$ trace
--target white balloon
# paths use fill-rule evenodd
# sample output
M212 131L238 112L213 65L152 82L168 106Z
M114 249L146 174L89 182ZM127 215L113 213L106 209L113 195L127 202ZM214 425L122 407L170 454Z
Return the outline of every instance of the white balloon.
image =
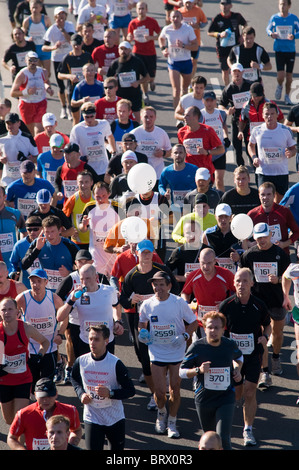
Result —
M123 237L128 242L134 243L138 243L147 238L147 225L145 221L139 217L133 216L127 218L122 222L121 227L121 233Z
M244 240L248 238L252 235L253 231L253 222L251 218L246 214L240 213L233 217L231 224L231 231L235 237L239 240Z
M127 178L127 182L130 189L136 193L140 194L144 194L152 190L155 185L157 178L156 172L154 168L150 164L146 163L138 163L131 168L128 173Z

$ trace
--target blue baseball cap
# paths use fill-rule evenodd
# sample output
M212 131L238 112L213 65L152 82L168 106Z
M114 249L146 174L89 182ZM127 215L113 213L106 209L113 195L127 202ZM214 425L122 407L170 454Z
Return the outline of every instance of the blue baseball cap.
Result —
M30 278L31 277L38 277L42 279L48 279L47 272L42 269L38 268L38 269L33 270L28 277Z
M256 239L260 237L265 237L269 235L270 233L270 229L268 224L266 223L259 223L255 225L253 231L253 238Z
M49 204L52 198L50 191L44 188L40 190L39 190L36 195L36 202L39 204Z
M145 239L137 244L137 246L136 250L140 252L142 252L146 250L148 250L152 252L154 251L154 247L153 243L149 240Z

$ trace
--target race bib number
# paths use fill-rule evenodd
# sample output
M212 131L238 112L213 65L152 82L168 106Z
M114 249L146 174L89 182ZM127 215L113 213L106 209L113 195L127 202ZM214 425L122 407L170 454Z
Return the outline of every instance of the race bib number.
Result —
M138 42L143 43L147 42L146 36L149 36L149 30L146 28L142 28L142 27L134 30L133 34L134 38L134 40Z
M191 155L195 155L198 153L197 148L198 146L202 148L203 146L203 139L201 138L192 138L190 139L185 139L183 142L183 144L186 150L186 153Z
M91 327L96 326L104 325L108 327L110 327L109 326L108 322L104 321L99 321L85 320L84 323L84 330L83 332L84 336L84 340L88 343L89 332Z
M237 267L233 261L229 258L217 258L217 261L218 265L227 269L230 271L234 274L236 273L237 269Z
M175 324L160 325L156 325L152 323L151 326L151 334L153 342L159 344L168 344L172 342L176 336L176 329Z
M35 450L48 450L50 449L50 445L49 444L48 439L41 439L33 438L32 445L32 449Z
M4 367L5 372L9 373L10 374L20 374L25 372L27 367L26 360L26 355L25 353L21 353L13 356L9 356L5 355L5 369Z
M228 40L227 44L225 44L225 40L227 39L226 37L221 39L220 44L220 46L225 47L231 47L235 45L236 43L235 32L231 32L231 34ZM224 43L225 45L223 46Z
M87 157L89 162L95 162L99 160L99 158L102 158L103 156L103 150L101 146L97 145L93 146L88 146L87 149Z
M17 204L20 211L25 218L28 217L31 212L35 210L38 206L35 200L36 199L27 199L19 198Z
M3 253L7 253L12 251L13 249L14 244L13 239L13 234L11 233L1 233L0 236L0 252Z
M276 26L276 33L279 35L279 39L283 39L284 40L288 39L288 36L292 34L292 27L291 25L287 26L278 26L280 25Z
M50 315L46 317L31 318L30 322L34 328L35 327L41 334L46 335L52 335L54 332L56 324L55 318L51 315Z
M230 385L230 369L229 367L225 368L210 368L208 372L204 374L204 386L206 389L218 391L222 391L227 390L227 389Z
M51 290L56 290L61 282L63 278L63 276L61 276L58 270L54 270L46 269L45 270L47 273L48 277L48 281L47 288L49 288Z
M138 144L138 146L140 150L140 152L145 153L148 157L152 156L156 149L157 149L158 143L154 140L141 140Z
M263 124L263 122L250 122L250 133L252 133L252 131L254 128Z
M243 72L243 78L249 81L254 82L258 80L258 74L257 69L253 68L245 68Z
M272 275L277 276L278 268L277 262L266 262L262 263L258 262L254 262L253 264L253 268L256 281L260 283L266 283L270 282L269 279L269 275Z
M272 235L271 239L272 243L276 243L276 242L281 240L281 231L280 224L275 224L277 225L273 225L269 226L271 233L272 231Z
M20 52L16 54L17 62L19 67L26 67L26 61L25 59L28 52L27 51L25 52Z
M7 175L8 177L15 180L20 178L20 163L18 162L8 162L4 165L6 165L6 169Z
M79 81L83 80L84 78L82 67L72 67L71 70L71 74L76 75Z
M69 198L70 197L77 191L78 191L78 185L76 180L64 180L63 183L64 193L65 197Z
M31 31L29 34L36 46L37 45L43 45L44 42L43 37L43 33L38 31Z
M197 22L196 17L184 17L183 20L184 23L186 23L190 25L194 24L194 26Z
M124 72L119 74L118 76L121 87L125 88L127 87L131 87L131 83L135 82L136 80L136 72L134 71L130 71L132 72Z
M129 10L128 9L127 4L123 2L116 2L114 6L114 12L115 16L125 16L127 15Z
M200 268L200 263L185 263L185 273L190 272L192 272Z
M48 181L53 185L55 182L56 175L56 171L47 171L46 173L46 177L47 181Z
M283 150L282 148L278 148L276 147L272 148L268 147L270 148L264 148L263 150L265 158L268 164L276 164L281 162L283 158Z
M237 343L238 347L242 352L245 355L249 355L253 352L254 348L254 337L253 333L247 334L242 334L230 333L230 337Z
M202 318L207 312L214 311L218 311L218 307L216 306L208 306L198 305L198 318Z
M170 58L174 59L178 61L180 60L184 60L186 56L186 53L184 48L175 46L174 45L170 45L168 49L169 54Z
M235 109L241 109L246 102L250 99L250 93L249 91L247 92L238 93L233 95L232 96L233 101Z
M189 191L188 190L182 191L184 190L173 190L172 193L173 199L173 203L178 205L179 207L183 207L184 201L184 199L186 195Z

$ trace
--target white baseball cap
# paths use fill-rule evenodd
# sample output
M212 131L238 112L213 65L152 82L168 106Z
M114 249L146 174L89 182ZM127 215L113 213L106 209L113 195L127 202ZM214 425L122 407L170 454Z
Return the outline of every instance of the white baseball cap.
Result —
M230 206L228 204L222 203L217 205L215 211L215 215L216 217L221 215L225 215L230 216L232 215L232 211Z
M121 158L121 163L126 160L133 160L137 162L138 162L138 160L135 152L134 152L130 150L124 152Z
M55 147L60 148L62 148L64 143L64 140L61 134L55 133L50 137L49 144L51 148Z
M208 169L204 167L201 167L197 169L195 176L195 181L202 179L208 181L210 178L210 173Z
M132 49L132 44L131 46L130 42L127 41L123 41L119 44L118 48L124 47L125 48Z
M55 124L57 121L55 115L52 113L45 113L42 118L42 123L43 127L51 125L55 125Z
M26 55L26 57L31 58L39 59L38 58L38 54L34 51L29 51Z
M236 62L236 63L233 64L231 68L231 71L238 70L241 72L243 72L244 69L241 63Z
M253 235L254 239L260 238L261 237L265 237L269 235L270 233L270 229L268 224L264 223L259 223L255 225L253 229Z
M57 7L54 9L54 17L60 13L61 12L63 12L67 14L66 10L61 6Z

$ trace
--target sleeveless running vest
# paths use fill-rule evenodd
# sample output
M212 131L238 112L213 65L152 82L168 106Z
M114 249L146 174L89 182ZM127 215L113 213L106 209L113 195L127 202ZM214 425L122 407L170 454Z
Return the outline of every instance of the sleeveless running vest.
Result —
M25 299L26 305L25 311L22 316L23 320L31 324L42 334L49 340L50 344L47 353L53 352L57 350L57 345L53 341L56 334L57 324L56 315L56 311L54 303L53 294L49 289L46 289L46 293L44 299L40 302L35 300L32 296L31 289L24 292L23 293ZM30 354L37 354L40 348L40 344L30 339L29 346L29 350Z
M18 98L26 103L38 103L46 99L46 92L44 84L45 83L45 79L42 67L37 66L36 71L33 75L26 66L22 71L26 78L26 83L20 86L20 90L36 87L36 92L32 95L26 94L28 95L23 95Z
M9 289L5 294L1 294L0 292L0 301L5 298L7 297L11 297L11 298L15 299L18 294L17 292L16 283L15 281L10 279L9 282Z
M0 340L4 343L5 347L4 351L7 364L3 371L7 374L0 376L0 385L19 385L32 382L32 374L27 364L29 355L28 347L29 341L25 331L24 322L18 319L18 328L15 334L11 335L6 335L2 321L0 324Z

